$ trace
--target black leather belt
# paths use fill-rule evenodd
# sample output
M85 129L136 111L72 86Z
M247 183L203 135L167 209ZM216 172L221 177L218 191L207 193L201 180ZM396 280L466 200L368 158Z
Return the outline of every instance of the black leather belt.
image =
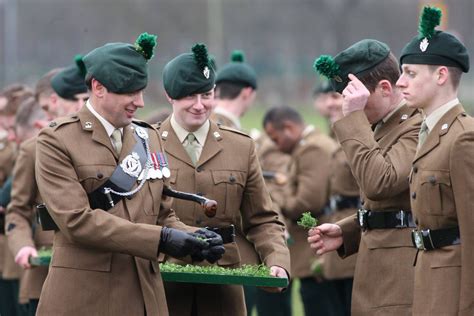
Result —
M397 210L388 210L374 211L362 209L359 209L357 215L359 225L363 230L372 229L386 229L416 227L413 218L411 211Z
M460 244L460 236L459 227L452 227L452 228L432 230L429 229L425 230L412 230L412 240L413 244L417 249L426 251L440 248L452 245Z
M0 235L4 235L5 233L5 213L0 213Z
M223 241L224 244L229 243L231 243L235 241L235 229L234 225L228 225L230 226L216 228L214 227L206 227L206 229L210 230L218 234L222 237Z
M361 206L360 196L352 196L336 195L332 195L330 198L329 204L332 211L336 211L344 209L355 208L360 208Z

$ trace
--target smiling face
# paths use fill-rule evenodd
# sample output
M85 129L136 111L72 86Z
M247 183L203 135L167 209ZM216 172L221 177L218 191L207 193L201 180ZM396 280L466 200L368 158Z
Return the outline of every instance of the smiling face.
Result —
M193 132L200 128L208 119L212 112L215 103L214 100L214 91L213 89L207 92L199 94L195 94L176 100L168 97L169 102L172 104L173 109L173 113L178 124L188 131Z
M95 110L116 128L124 127L131 124L137 110L144 107L143 94L143 89L132 93L124 94L118 94L108 91L106 87L96 80L92 78L92 93L91 100Z

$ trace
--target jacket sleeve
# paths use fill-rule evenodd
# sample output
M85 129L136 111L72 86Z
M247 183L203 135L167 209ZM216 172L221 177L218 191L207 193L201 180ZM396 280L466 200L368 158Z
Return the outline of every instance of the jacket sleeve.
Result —
M7 208L6 223L6 232L8 236L8 245L12 253L16 255L21 248L27 246L35 247L33 236L32 225L34 218L34 209L36 198L37 188L35 178L35 155L28 152L22 144L13 170L13 178L11 200Z
M474 243L474 216L472 206L472 192L474 192L474 178L471 173L474 169L474 132L471 131L460 135L455 141L451 149L450 157L451 183L454 195L456 209L460 231L461 247L461 283L459 309L460 315L474 315L474 298L472 294L474 291L474 274L472 270L474 263L474 253L471 248Z
M68 149L54 130L47 128L40 133L37 144L36 178L40 193L44 200L52 217L64 235L73 242L85 247L96 248L105 251L125 253L130 255L152 260L157 260L157 254L161 231L161 226L132 222L100 209L91 209L86 192L79 181L72 159L68 154ZM147 198L141 189L135 198L141 199ZM116 207L124 207L121 201Z
M342 231L343 235L343 244L338 250L337 248L338 253L341 258L345 258L349 256L358 252L361 236L361 230L357 223L357 214L346 217L335 224L339 225Z
M389 198L406 190L407 186L407 179L416 150L418 140L419 122L415 120L406 131L390 149L383 155L382 150L376 141L370 125L363 111L356 111L336 122L333 127L338 139L346 154L355 178L356 178L362 191L370 199L375 201Z
M272 202L266 188L258 160L253 141L251 141L249 152L248 173L247 181L245 187L241 206L243 231L249 241L253 243L257 252L262 260L267 266L271 266L275 265L284 268L289 274L290 268L289 250L286 245L284 234L284 225L280 220L277 213L272 207Z

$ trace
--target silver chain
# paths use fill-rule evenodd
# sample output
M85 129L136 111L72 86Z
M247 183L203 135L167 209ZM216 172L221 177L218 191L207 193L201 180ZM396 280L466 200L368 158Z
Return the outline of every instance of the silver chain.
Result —
M144 174L143 178L139 184L134 190L127 192L119 192L114 190L110 188L105 187L104 190L105 194L110 193L112 193L119 196L123 196L124 197L133 195L139 191L143 186L145 183L147 179L148 173L151 168L153 164L151 157L149 145L147 139L143 139L141 140L145 142L145 146L147 159L145 166Z

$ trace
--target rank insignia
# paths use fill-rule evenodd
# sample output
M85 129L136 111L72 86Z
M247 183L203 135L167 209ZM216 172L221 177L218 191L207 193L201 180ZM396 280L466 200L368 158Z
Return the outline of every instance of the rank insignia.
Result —
M142 167L139 159L139 155L135 152L132 152L132 153L126 156L123 160L120 165L122 169L124 172L132 177L138 178L142 170Z
M424 52L426 51L429 45L428 39L426 37L421 41L419 46L421 51Z

